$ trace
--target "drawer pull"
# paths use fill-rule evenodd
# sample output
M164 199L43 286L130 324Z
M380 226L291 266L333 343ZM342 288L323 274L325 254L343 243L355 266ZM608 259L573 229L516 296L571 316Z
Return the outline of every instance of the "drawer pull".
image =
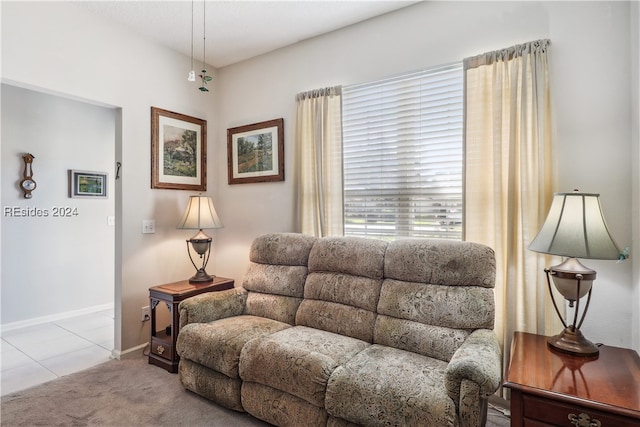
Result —
M160 345L159 346L158 344L157 349L158 354L162 355L163 354L165 350L164 346Z
M568 414L568 418L571 422L571 424L577 427L601 427L601 422L595 418L593 419L588 415L582 412L578 417L574 414Z

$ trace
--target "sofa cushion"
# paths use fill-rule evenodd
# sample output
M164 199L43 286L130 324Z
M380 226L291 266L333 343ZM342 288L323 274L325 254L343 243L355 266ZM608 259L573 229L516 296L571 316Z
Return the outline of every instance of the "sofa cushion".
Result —
M273 233L259 236L253 241L250 249L249 258L252 262L263 264L298 266L307 266L308 262L309 253L317 238L311 236L295 233Z
M333 370L370 345L364 341L312 328L296 326L247 343L243 349L240 358L239 374L242 380L263 384L298 397L318 407L324 407L326 384Z
M443 387L446 364L445 362L402 350L374 344L361 352L346 363L334 370L328 382L325 402L326 410L330 415L355 423L370 426L457 426L456 406Z
M296 316L296 325L301 326L306 326L372 343L374 327L376 316L374 312L342 304L338 304L324 301L305 299L301 304Z
M469 335L470 331L430 325L382 315L377 317L375 331L374 342L378 344L396 348L435 358L444 361L449 361L455 352Z
M381 288L377 310L378 316L375 326L373 343L390 346L446 361L450 360L454 353L474 329L482 328L493 329L495 310L493 289L495 277L495 263L493 250L483 245L467 242L424 239L420 240L400 240L389 243L385 257L385 278Z
M343 304L375 312L379 296L382 280L379 278L374 279L362 276L357 276L345 274L328 272L311 272L307 278L304 289L304 295L305 299L319 300Z
M227 408L238 411L244 411L241 400L241 391L242 381L238 378L231 378L221 373L185 358L182 358L179 364L179 372L180 380L184 387L208 399L215 401Z
M258 293L259 292L249 292L245 307L245 314L261 317L269 318L273 320L286 323L290 325L295 325L295 317L299 306L303 299L278 295Z
M249 291L302 298L304 293L304 286L307 275L307 268L304 266L291 266L262 264L250 262L243 281L243 288Z
M342 238L326 237L317 240L312 249L309 258L309 274L305 284L304 297L296 316L296 325L301 325L336 333L372 343L376 308L382 282L384 269L384 257L387 245L385 241L351 237Z
M431 239L406 239L389 242L384 262L384 276L388 278L411 282L427 283L450 286L479 286L493 289L495 282L495 257L494 252L491 248L477 243Z
M243 314L265 317L293 325L295 321L295 315L304 294L304 286L308 271L307 266L309 254L317 238L293 233L284 233L280 234L267 234L260 236L253 241L250 251L250 263L241 286L249 292Z
M288 324L261 317L243 315L218 320L210 323L198 323L186 325L180 332L177 343L177 351L181 358L190 360L232 378L238 378L238 367L241 350L247 342L255 338L283 330L292 327Z
M310 252L308 266L310 272L327 272L340 273L377 279L382 279L384 271L384 258L387 245L386 241L354 237L326 237L317 240Z
M326 427L328 417L326 411L322 408L311 404L304 400L268 386L248 381L243 381L241 393L243 406L246 411L255 417L281 427Z
M309 273L305 286L305 298L300 305L296 315L295 324L301 326L307 326L363 340L371 343L373 339L373 332L376 315L375 311L380 292L382 280L338 273L320 272Z
M326 427L362 427L358 424L352 423L343 419L330 416L329 415L327 422Z
M483 328L492 329L495 314L494 297L492 290L480 287L462 287L433 285L421 283L406 282L389 279L383 282L378 308L378 314L386 315L431 325L452 328L470 329Z

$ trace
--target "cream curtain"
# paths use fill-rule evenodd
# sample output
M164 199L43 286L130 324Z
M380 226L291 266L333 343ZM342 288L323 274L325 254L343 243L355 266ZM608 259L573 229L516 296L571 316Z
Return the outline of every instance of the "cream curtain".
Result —
M341 87L337 86L297 94L296 98L297 110L295 127L297 204L298 229L303 233L320 237L343 234L343 197L342 160Z
M552 164L552 136L549 77L549 40L541 40L465 59L464 63L465 75L465 240L487 244L496 251L496 331L504 350L504 367L508 366L509 351L513 332L517 330L548 335L560 332L562 328L548 295L544 268L549 265L546 256L530 251L527 247L544 221L553 195L555 173Z

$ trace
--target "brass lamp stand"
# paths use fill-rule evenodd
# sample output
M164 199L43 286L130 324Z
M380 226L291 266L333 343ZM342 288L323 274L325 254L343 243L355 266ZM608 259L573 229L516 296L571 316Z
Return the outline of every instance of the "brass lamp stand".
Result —
M186 241L187 243L187 250L192 264L197 271L196 274L189 279L189 283L208 283L212 282L215 276L210 275L206 273L206 266L210 257L212 238L207 235L200 229L198 233ZM190 245L200 258L202 262L201 268L197 266L193 258L189 247Z
M559 351L571 354L578 354L586 356L596 356L599 352L598 347L590 341L586 339L580 330L590 303L592 291L592 283L596 276L596 272L584 266L576 258L568 258L564 262L558 265L544 270L546 274L549 291L555 309L565 329L558 335L548 338L548 345ZM572 325L568 325L562 316L552 292L550 276L552 276L557 289L569 302L569 307L575 307ZM588 294L587 300L579 322L577 322L580 305L580 299ZM575 286L564 286L564 281L575 282Z

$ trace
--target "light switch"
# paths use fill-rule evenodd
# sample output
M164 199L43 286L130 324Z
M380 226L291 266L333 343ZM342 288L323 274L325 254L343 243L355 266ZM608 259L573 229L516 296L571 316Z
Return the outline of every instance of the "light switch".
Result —
M155 220L143 220L142 223L142 233L145 234L154 234L155 232Z

